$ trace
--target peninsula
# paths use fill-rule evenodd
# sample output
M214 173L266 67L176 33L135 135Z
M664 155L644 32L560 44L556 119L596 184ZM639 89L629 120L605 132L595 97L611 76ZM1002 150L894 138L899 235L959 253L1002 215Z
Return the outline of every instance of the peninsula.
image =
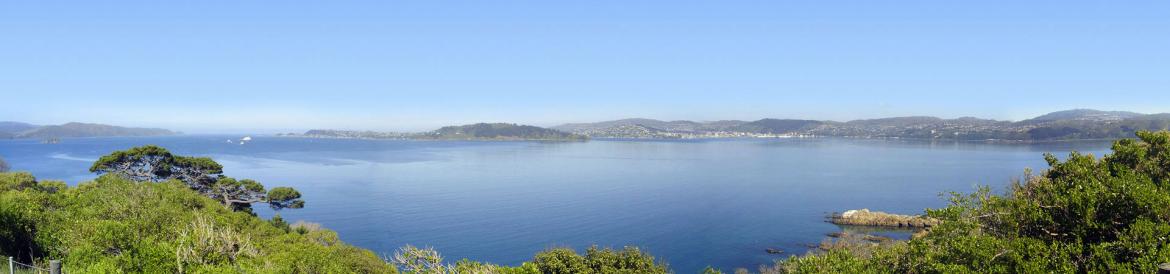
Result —
M159 136L176 135L180 133L169 130L157 128L145 128L125 127L101 124L72 122L59 125L50 125L44 126L18 122L0 122L0 139L13 139L36 138L44 139L65 138L88 137L114 137L137 136Z

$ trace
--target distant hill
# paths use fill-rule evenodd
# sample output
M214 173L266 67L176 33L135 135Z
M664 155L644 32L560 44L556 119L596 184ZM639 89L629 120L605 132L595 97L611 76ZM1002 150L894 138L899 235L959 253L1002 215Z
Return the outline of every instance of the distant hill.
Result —
M561 130L593 137L612 138L700 138L723 137L762 137L778 135L805 136L804 135L875 138L901 138L967 140L1006 140L1029 141L1087 139L1109 139L1133 137L1135 131L1168 129L1170 114L1145 114L1121 111L1103 111L1087 109L1076 109L1056 112L1017 122L965 117L950 119L926 116L916 116L855 120L844 122L788 119L763 119L750 122L736 121L703 122L681 121L668 122L650 119L627 119L594 123L576 123L553 127Z
M1121 111L1104 111L1089 109L1072 109L1074 110L1059 111L1050 113L1030 119L1017 122L1020 124L1038 124L1047 122L1066 121L1118 121L1126 119L1133 118L1146 115L1140 113Z
M658 138L676 138L686 134L698 134L731 130L735 127L749 122L736 120L727 120L708 122L701 122L682 120L668 121L640 118L625 119L592 123L573 123L552 127L552 129L579 134L599 137Z
M469 125L455 126L448 126L426 133L417 135L415 139L458 140L561 140L565 141L580 140L586 140L588 137L581 135L563 132L557 130L533 126L504 123L478 123Z
M299 136L314 138L344 138L367 139L404 139L427 140L537 140L560 141L571 141L588 140L587 136L565 132L557 130L533 126L504 123L479 123L459 126L448 126L432 131L417 133L362 131L317 129L307 131ZM282 136L298 136L294 134Z
M324 138L346 138L369 139L405 139L414 135L409 133L388 132L366 131L335 130L313 129L302 134L303 137ZM296 136L295 134L283 135L286 136Z
M0 121L0 139L8 139L15 138L19 133L39 127L38 126L30 124L18 122L4 121Z
M944 119L936 117L926 116L910 116L906 117L898 117L874 119L854 120L845 123L849 125L864 127L905 127L924 126L942 124L959 124L976 126L981 125L1006 124L1011 122L977 118L971 117L963 117L955 119Z
M1033 119L1022 121L1016 124L1018 128L1026 129L1025 139L1038 140L1098 139L1133 137L1136 132L1142 130L1161 130L1170 129L1170 114L1139 114L1135 116L1131 113L1121 112L1098 112L1094 114L1090 112L1083 112L1091 114L1084 115L1060 116L1060 119L1047 118L1043 120Z
M740 125L747 123L747 121L735 120L718 120L720 121L705 122L704 124L705 126L714 130L720 130L718 131L728 130Z
M10 133L14 134L33 129L39 127L39 126L26 123L19 122L5 121L0 121L0 133Z
M665 130L644 125L638 124L626 125L628 124L624 124L604 129L608 135L620 137L623 136L629 136L629 138L667 139L675 139L682 138L683 134L678 132Z
M664 121L651 119L637 118L626 119L593 123L586 123L566 124L554 127L554 129L570 132L596 130L624 126L633 126L638 125L665 131L673 131L690 132L706 130L715 130L719 128L725 128L744 123L743 121L721 121L717 123L704 123L684 120L670 121Z
M34 126L28 124L11 122L6 122L0 125L0 130L13 129L21 129L18 131L5 131L1 134L7 134L6 138L60 138L83 137L106 137L129 136L155 136L174 135L178 133L166 129L150 128L135 128L98 124L70 122L62 125Z
M825 125L825 122L812 120L780 119L763 119L739 125L732 128L736 131L765 134L781 134L812 130L821 125Z

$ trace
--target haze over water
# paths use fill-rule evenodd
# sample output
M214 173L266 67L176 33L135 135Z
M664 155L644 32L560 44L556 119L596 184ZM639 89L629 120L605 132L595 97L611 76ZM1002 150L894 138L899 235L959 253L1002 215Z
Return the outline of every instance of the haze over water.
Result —
M280 212L285 219L316 222L336 231L345 242L386 254L406 244L436 247L449 261L463 258L513 265L531 259L533 253L550 247L565 246L583 249L593 244L616 247L636 245L667 261L677 273L693 273L708 265L730 270L736 267L750 268L806 251L805 245L818 243L826 233L841 229L821 220L825 213L862 208L909 214L921 213L923 208L944 206L947 201L938 194L949 191L972 192L978 184L990 185L998 193L1027 167L1044 168L1042 153L1049 152L1062 156L1073 150L1103 155L1110 143L1099 141L1009 144L818 138L655 141L613 140L561 143L529 142L449 142L319 139L259 137L244 146L224 141L238 136L194 136L66 139L60 144L44 145L35 140L0 140L0 152L15 169L29 171L42 179L63 179L72 184L94 177L86 171L93 160L112 151L148 144L162 145L178 154L210 156L224 165L226 176L256 179L270 186L292 186L304 193L307 208ZM781 248L787 253L780 255L765 254L764 248ZM272 216L271 209L256 208L264 219Z

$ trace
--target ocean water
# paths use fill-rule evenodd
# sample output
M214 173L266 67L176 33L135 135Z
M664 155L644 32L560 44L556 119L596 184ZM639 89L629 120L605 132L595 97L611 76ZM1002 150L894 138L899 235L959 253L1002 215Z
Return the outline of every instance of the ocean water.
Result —
M486 142L359 140L258 137L246 145L225 142L241 136L190 135L169 137L103 138L64 139L60 144L41 144L35 140L0 140L0 154L17 170L30 171L40 179L62 179L73 185L95 177L86 171L93 160L112 151L153 143L184 155L210 156L224 165L227 176L256 179L270 186L292 186L303 192L307 208L279 212L285 219L315 222L338 232L344 241L385 255L406 244L434 247L451 261L463 258L513 266L532 257L535 252L554 247L570 247L582 250L592 245L607 247L638 246L665 261L679 273L694 273L709 265L729 271L737 267L752 268L807 251L807 245L819 243L826 233L844 229L822 221L827 213L861 208L910 214L947 205L941 194L949 191L970 192L982 184L1000 192L1027 167L1045 169L1042 153L1064 155L1073 150L1103 155L1110 143L1098 141L1017 144L821 138L799 139L737 139L658 141L636 140L595 140L587 142ZM259 216L271 218L273 211L257 206ZM786 250L779 255L765 253L766 247Z

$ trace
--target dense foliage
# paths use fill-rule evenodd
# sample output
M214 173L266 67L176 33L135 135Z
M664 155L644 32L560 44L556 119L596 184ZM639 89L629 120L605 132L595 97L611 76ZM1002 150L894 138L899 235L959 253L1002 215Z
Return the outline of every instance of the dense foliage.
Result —
M278 187L266 192L263 184L249 179L237 180L223 175L223 166L208 157L191 157L174 155L164 148L151 145L114 152L100 158L91 166L90 171L99 174L112 173L137 181L146 181L159 182L167 180L177 180L183 182L192 189L221 202L224 206L238 210L249 211L252 203L268 203L273 209L302 208L304 203L299 192L290 187Z
M105 175L75 187L68 187L62 182L37 180L27 173L0 173L0 253L23 262L45 265L48 258L61 259L67 273L163 273L206 272L258 273L391 273L395 270L370 251L343 244L334 232L303 224L290 226L282 220L265 221L251 214L227 209L217 201L193 191L185 184L176 180L160 182L135 182L120 176Z
M838 248L813 256L795 257L760 272L825 273L1153 273L1159 263L1170 262L1170 132L1138 132L1139 140L1125 139L1114 142L1112 154L1101 158L1074 152L1062 161L1051 155L1045 155L1051 169L1038 176L1026 175L1014 184L1004 196L992 195L987 187L968 195L952 194L950 207L927 211L928 215L944 221L925 235L904 243L858 251L854 249Z
M627 247L620 250L607 248L589 247L583 256L570 248L555 248L536 254L532 261L522 263L520 266L509 267L471 261L465 259L450 264L444 263L440 253L430 248L418 248L409 245L398 250L390 261L407 273L435 274L440 273L490 273L513 274L568 274L591 273L620 274L659 274L672 273L664 263L656 262L654 257L634 247Z

